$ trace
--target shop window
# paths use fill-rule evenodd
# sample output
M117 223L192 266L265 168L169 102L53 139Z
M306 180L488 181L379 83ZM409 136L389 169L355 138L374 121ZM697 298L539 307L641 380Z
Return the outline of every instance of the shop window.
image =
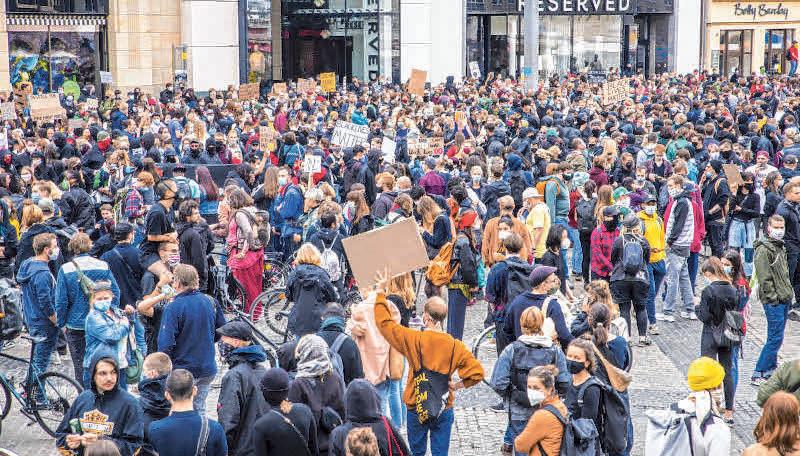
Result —
M247 81L254 82L272 79L272 36L271 13L271 0L247 0L247 38L248 68Z
M790 29L774 29L765 31L765 49L763 67L764 65L764 71L770 74L778 74L786 71L788 67L785 54L791 45L794 38L794 30Z
M6 0L6 11L13 13L61 13L84 14L107 14L108 10L108 0Z
M571 70L580 71L607 71L613 68L619 68L621 59L622 22L620 16L604 15L589 15L587 16L542 16L540 31L540 71L543 75L562 74Z
M95 83L96 74L99 69L98 33L64 32L9 32L9 43L10 77L12 85L22 81L31 81L35 92L41 91L45 92L54 91L63 87L67 93L73 93L76 88Z
M723 75L728 76L736 73L740 75L747 75L751 73L752 69L752 30L724 30L720 32L720 69Z

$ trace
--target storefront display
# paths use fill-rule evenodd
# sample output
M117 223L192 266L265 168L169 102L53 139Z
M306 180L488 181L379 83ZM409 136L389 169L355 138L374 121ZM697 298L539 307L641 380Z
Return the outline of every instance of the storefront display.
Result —
M246 38L247 42L247 81L252 83L272 79L272 49L271 0L247 0L247 16L246 20L247 26Z

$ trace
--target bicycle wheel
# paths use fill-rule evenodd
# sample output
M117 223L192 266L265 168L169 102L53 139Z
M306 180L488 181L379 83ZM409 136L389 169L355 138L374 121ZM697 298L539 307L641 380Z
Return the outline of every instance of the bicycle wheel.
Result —
M232 309L237 309L245 313L246 294L243 286L233 275L231 271L226 278L227 294L227 303L226 307L232 311Z
M269 258L264 261L264 274L262 284L262 292L285 287L287 282L289 269L287 265L277 259Z
M270 291L264 291L257 296L252 303L248 317L254 327L263 333L270 327L267 322L268 317L264 315L264 310L269 307L269 305L274 293Z
M73 379L63 374L56 372L47 372L39 376L39 381L33 384L28 393L28 397L31 402L31 411L39 424L50 436L55 437L55 432L74 401L82 390L81 386ZM44 397L41 402L39 397L42 393L38 391L39 387L43 388Z
M272 290L266 298L264 311L262 319L268 328L273 332L282 337L287 337L288 313L291 309L293 304L287 300L285 289Z
M483 367L485 373L483 381L488 385L493 369L498 357L497 353L495 337L495 326L489 326L477 337L472 347L472 354L480 363Z
M11 404L11 393L8 388L9 385L4 381L0 383L0 388L2 388L2 391L0 391L0 407L0 420L5 419L8 414L10 410Z

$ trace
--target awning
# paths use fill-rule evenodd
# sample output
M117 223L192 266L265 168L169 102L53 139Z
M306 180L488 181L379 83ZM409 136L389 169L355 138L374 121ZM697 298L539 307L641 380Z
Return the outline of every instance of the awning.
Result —
M80 15L53 15L31 14L7 14L7 28L9 32L20 31L47 31L48 29L52 32L82 32L89 33L99 31L100 27L106 25L106 16Z

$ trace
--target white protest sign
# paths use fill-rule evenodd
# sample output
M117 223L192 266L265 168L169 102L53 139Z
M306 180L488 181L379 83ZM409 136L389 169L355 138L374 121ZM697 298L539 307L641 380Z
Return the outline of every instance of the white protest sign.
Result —
M101 83L105 84L109 84L113 83L113 76L111 72L101 71L100 70L100 75Z
M304 158L303 165L303 171L306 173L315 174L321 172L321 163L322 157L317 155L308 155Z
M364 125L358 125L353 123L342 121L337 121L335 127L331 142L332 144L341 146L342 147L352 147L356 145L363 145L367 143L370 130L368 126Z
M15 104L12 102L5 103L0 103L0 118L3 120L13 120L17 119L17 116L15 108Z
M0 130L0 150L7 150L8 148L8 136L6 131L2 130L1 132Z
M629 98L629 80L626 78L616 80L604 83L602 87L602 97L603 105L611 105L625 100Z
M384 162L391 164L395 163L396 142L388 137L384 137L382 141L382 145L381 150L384 158Z
M470 62L469 63L469 67L470 75L472 78L479 79L481 78L481 72L477 61L472 61Z

